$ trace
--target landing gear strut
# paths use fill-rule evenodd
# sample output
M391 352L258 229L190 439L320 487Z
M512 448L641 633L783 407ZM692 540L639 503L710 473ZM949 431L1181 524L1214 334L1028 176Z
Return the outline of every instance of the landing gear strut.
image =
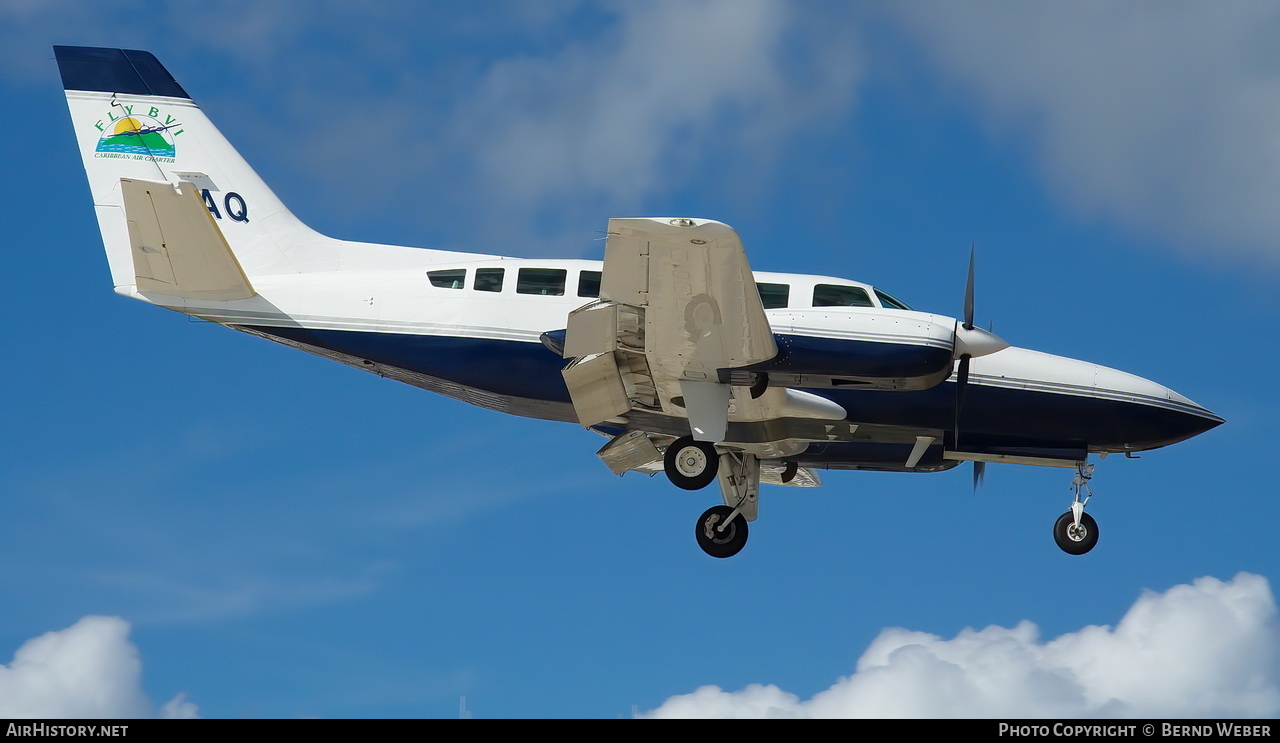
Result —
M699 547L711 557L724 558L735 555L745 546L748 536L748 523L757 518L760 469L756 455L733 450L719 452L717 475L724 504L710 508L700 516L695 530L695 534Z
M1074 498L1069 511L1058 518L1053 529L1054 539L1059 548L1071 555L1080 555L1089 552L1097 544L1099 533L1097 522L1089 515L1084 513L1084 506L1093 495L1088 483L1092 476L1093 465L1080 462L1076 467L1077 473L1072 485L1074 492ZM1084 498L1080 500L1083 492Z
M757 518L760 477L759 460L755 454L696 440L691 436L684 436L673 442L664 454L664 471L673 485L686 490L698 490L718 479L724 505L713 506L700 516L694 529L698 546L711 557L726 558L735 555L745 546L748 536L748 522Z

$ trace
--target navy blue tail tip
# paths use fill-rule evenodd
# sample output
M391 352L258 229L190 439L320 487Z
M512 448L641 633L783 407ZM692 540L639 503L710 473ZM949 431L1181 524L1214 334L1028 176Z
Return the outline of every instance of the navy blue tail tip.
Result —
M174 78L152 54L147 51L75 46L53 46L65 90L89 91L184 98L191 98Z

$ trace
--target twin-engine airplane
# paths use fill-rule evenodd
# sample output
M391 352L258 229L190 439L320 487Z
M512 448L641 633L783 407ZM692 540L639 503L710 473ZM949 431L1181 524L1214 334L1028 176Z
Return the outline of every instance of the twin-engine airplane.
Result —
M143 51L59 46L54 48L117 292L487 408L528 417L577 423L609 438L597 454L614 473L664 471L677 487L696 491L717 480L723 500L697 519L696 541L710 556L729 557L741 550L758 511L759 484L818 486L820 468L931 472L974 461L976 483L985 462L1007 462L1075 469L1075 497L1052 531L1058 546L1070 554L1084 554L1096 544L1099 527L1083 509L1089 498L1090 454L1133 453L1173 444L1219 425L1222 419L1162 385L1102 366L1014 347L974 325L972 257L962 320L914 310L884 291L860 282L822 276L752 272L736 231L719 222L685 218L610 219L604 261L537 260L350 242L316 234L288 211L152 54Z

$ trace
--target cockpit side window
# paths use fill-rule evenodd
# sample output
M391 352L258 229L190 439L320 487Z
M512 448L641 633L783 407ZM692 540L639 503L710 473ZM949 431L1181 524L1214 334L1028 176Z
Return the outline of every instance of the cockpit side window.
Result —
M820 307L833 306L840 307L874 307L873 303L865 290L859 287L820 284L815 286L813 294L813 307Z
M788 284L768 283L757 283L756 285L764 309L784 308L788 307L790 286Z
M566 282L567 270L563 269L531 268L520 268L518 274L516 292L524 294L563 296Z
M874 289L875 293L884 307L905 310L912 309L904 303L879 289Z
M466 271L465 269L450 269L426 272L430 282L433 286L441 288L460 289L464 288Z

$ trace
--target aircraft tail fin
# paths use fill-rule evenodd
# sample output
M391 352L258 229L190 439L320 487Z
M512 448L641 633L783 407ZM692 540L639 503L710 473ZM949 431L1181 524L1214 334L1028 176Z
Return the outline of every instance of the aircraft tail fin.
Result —
M146 51L55 45L55 53L115 285L121 293L152 293L213 299L252 296L251 276L330 270L336 266L339 243L309 229L292 215L158 60ZM178 247L167 230L181 231L187 243ZM193 207L198 200L207 220Z

